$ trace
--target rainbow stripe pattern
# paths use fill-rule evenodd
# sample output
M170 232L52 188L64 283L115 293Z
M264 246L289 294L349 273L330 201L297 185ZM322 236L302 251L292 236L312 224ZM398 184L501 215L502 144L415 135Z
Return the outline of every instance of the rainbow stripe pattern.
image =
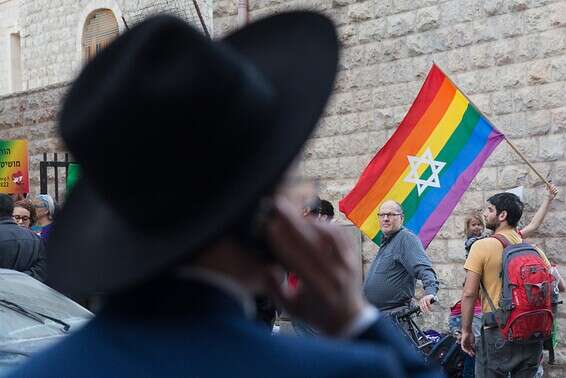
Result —
M28 145L27 140L0 140L0 193L25 193L29 192L29 168Z
M378 209L384 200L394 200L401 204L405 215L404 225L420 237L425 249L438 232L485 161L504 137L478 110L437 66L433 65L416 99L396 131L372 159L363 172L356 185L339 203L340 211L378 245L381 241L382 235L378 219Z

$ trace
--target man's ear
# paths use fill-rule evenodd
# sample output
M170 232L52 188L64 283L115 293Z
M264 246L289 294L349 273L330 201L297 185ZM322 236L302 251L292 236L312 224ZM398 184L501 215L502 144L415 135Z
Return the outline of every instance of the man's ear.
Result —
M498 215L498 219L500 222L507 221L507 212L506 210L502 210Z

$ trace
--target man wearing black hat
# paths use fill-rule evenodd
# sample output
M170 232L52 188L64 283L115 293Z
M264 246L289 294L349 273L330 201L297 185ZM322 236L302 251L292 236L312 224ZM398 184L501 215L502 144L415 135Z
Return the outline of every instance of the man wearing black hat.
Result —
M306 11L265 18L215 43L206 39L180 20L165 15L149 19L119 37L87 65L70 90L61 113L60 134L84 171L70 195L49 240L53 286L66 293L87 295L97 291L110 293L105 306L93 321L13 374L17 377L371 377L438 377L438 371L424 364L387 321L364 300L355 275L355 258L346 239L333 227L303 219L295 209L277 195L278 183L313 129L331 92L338 58L338 46L333 25L327 18ZM273 294L291 314L311 323L336 340L273 337L253 320L252 292ZM163 184L160 177L184 177L191 183L186 189L192 200L181 203L177 213L163 218L158 210L143 206ZM296 271L303 285L291 295L280 287L280 275L286 270ZM87 230L82 227L84 214L89 214ZM357 342L338 339L357 337Z

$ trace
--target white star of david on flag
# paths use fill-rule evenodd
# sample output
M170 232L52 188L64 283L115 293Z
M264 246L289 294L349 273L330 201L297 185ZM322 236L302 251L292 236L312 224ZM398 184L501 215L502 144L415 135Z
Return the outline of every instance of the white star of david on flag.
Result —
M408 158L411 170L404 179L405 182L416 184L418 196L422 194L426 188L431 187L440 188L439 174L445 165L445 162L434 160L429 147L420 157L408 155L407 158ZM421 179L418 172L418 169L421 164L425 164L430 166L432 173L426 180Z

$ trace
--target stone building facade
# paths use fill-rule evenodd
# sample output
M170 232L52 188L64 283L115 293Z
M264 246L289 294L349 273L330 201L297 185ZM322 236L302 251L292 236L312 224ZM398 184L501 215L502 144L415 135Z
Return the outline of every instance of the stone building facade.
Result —
M251 20L290 9L306 8L324 12L336 22L343 48L335 92L317 131L304 152L302 167L304 175L320 180L321 196L330 199L334 205L354 186L362 170L396 128L408 110L433 62L439 65L489 118L523 153L543 175L552 179L560 191L536 237L531 240L545 250L552 261L560 266L563 276L566 272L566 123L566 0L251 0ZM471 211L482 207L489 196L499 191L522 185L526 204L525 219L530 219L546 194L542 183L503 141L486 163L457 207L427 251L433 262L441 283L440 303L433 315L424 319L426 323L437 328L446 324L449 308L461 295L464 257L463 242L464 217ZM217 0L214 6L215 35L220 36L236 27L236 3L231 0ZM566 342L566 307L562 306L559 317L561 345L558 360L561 366L550 369L552 376L566 377ZM367 240L364 244L364 262L367 267L375 254L376 246Z
M39 88L71 80L83 64L83 50L82 45L85 26L93 12L109 8L116 20L120 33L146 15L166 10L186 18L196 23L198 19L191 1L187 0L0 0L0 95ZM212 29L212 0L198 0L208 30Z
M30 190L32 195L39 193L40 185L39 163L43 160L43 153L49 154L47 158L51 159L54 153L64 153L65 149L56 131L56 120L61 101L68 87L68 82L54 85L34 90L26 91L0 97L0 139L27 139L28 143L30 163ZM54 191L54 170L48 170L48 177L49 181L48 192L53 195ZM65 178L61 170L60 187L64 188L63 182Z
M334 205L354 186L362 170L402 120L433 62L437 63L507 137L512 141L544 176L551 178L560 191L536 237L530 240L542 247L566 277L566 57L566 0L250 0L251 20L282 11L303 8L313 9L327 14L336 22L343 48L335 92L315 134L304 151L301 168L304 175L318 181L322 197L330 199ZM41 153L64 151L53 129L60 98L67 88L63 81L70 80L80 63L77 45L80 24L87 5L96 1L70 0L0 0L0 93L10 93L9 84L3 78L9 76L4 52L11 34L19 32L22 56L22 89L27 91L0 97L0 139L23 138L31 139L32 169L36 169ZM544 197L545 191L540 181L503 141L486 163L453 213L428 249L441 283L440 303L432 315L424 318L426 324L438 329L445 325L449 307L461 294L464 261L463 240L464 217L471 211L482 207L488 197L494 193L520 185L524 186L526 209L525 219L530 219ZM236 0L217 0L209 7L215 36L220 36L236 28ZM562 305L559 317L561 343L558 352L558 365L547 369L551 377L566 377L566 306ZM119 15L141 6L142 0L100 0ZM366 240L363 244L363 259L366 267L375 256L376 246ZM32 187L37 187L37 172L32 174Z
M109 10L117 23L117 32L121 33L147 15L166 11L183 17L194 23L199 22L191 0L0 0L0 139L14 139L21 138L29 140L30 166L30 186L33 193L39 192L39 161L43 159L43 154L65 152L55 132L55 122L60 101L69 83L79 71L85 60L83 48L85 28L93 14L102 10ZM212 0L197 0L208 31L212 31ZM53 189L53 171L49 170L50 188Z
M18 13L17 3L12 0L4 0L0 2L0 89L0 95L20 89L12 83L14 77L21 76L21 72L17 72L16 64L12 65L12 45L17 44L17 38L19 30L17 25Z

